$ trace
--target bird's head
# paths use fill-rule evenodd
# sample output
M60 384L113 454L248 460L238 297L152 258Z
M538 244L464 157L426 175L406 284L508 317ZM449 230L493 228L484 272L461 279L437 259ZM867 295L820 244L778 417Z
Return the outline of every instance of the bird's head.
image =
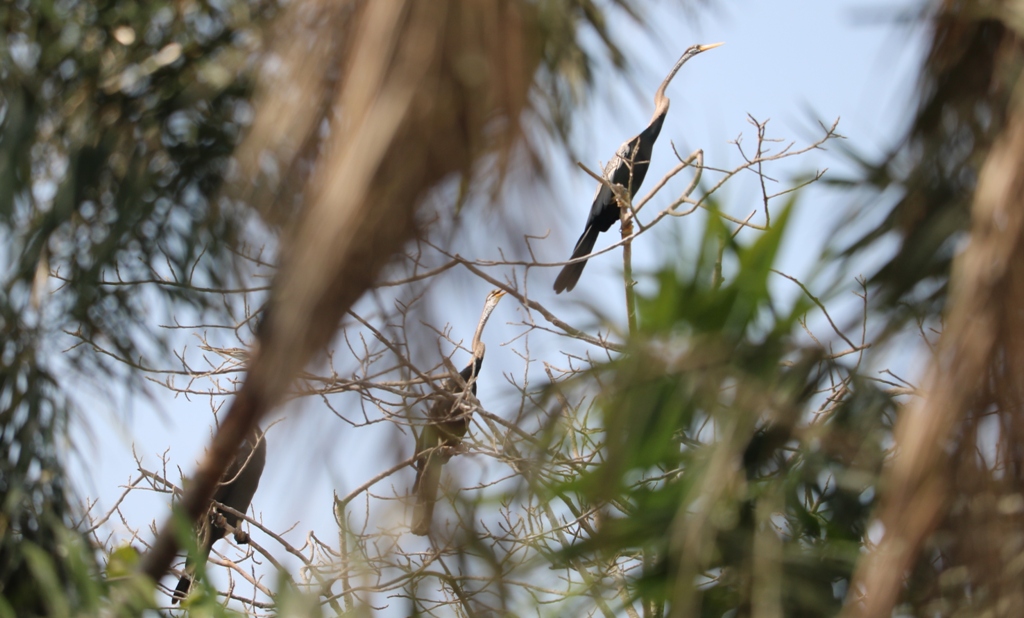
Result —
M500 288L491 290L485 300L483 318L485 322L487 318L497 305L501 298L506 295L506 291Z
M709 44L697 44L691 46L685 50L660 86L655 95L655 117L668 111L669 100L665 95L668 85L680 69L684 63L693 57L703 52L723 45L723 42Z
M483 356L483 346L481 339L484 328L491 314L500 300L506 293L503 289L495 289L489 293L485 300L485 302L477 328L472 341L472 351L475 356ZM479 349L480 354L477 353Z
M711 49L716 48L724 44L722 41L717 43L709 44L698 44L694 45L689 48L684 52L684 56L692 57L698 54Z

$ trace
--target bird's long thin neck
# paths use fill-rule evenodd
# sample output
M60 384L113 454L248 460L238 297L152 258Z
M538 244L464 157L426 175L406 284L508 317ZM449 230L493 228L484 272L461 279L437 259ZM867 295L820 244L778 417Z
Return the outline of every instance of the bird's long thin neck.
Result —
M654 113L650 120L652 121L659 116L665 116L669 111L669 97L665 96L665 91L669 89L669 84L683 66L687 59L686 54L680 56L672 70L662 83L654 94Z
M665 94L670 83L685 63L693 55L688 52L681 55L671 70L660 85L655 95L655 110L652 117L652 121L659 116L666 114L669 108L670 101Z
M483 331L490 314L490 311L484 311L478 324L472 340L470 349L473 354L476 355L479 348L480 348Z
M691 58L705 51L721 46L724 43L718 43L699 45L693 45L684 52L677 61L659 87L655 95L655 107L654 118L665 115L668 111L669 101L665 94L670 83L685 63Z
M500 297L489 297L484 307L471 343L471 351L475 356L478 350L481 346L481 340L483 332L487 322L497 303Z

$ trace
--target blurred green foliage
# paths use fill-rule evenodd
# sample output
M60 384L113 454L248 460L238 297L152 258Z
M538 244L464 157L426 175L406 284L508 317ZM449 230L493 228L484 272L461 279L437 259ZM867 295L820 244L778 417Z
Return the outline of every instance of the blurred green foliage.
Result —
M232 175L231 155L251 121L254 78L266 57L267 31L282 10L277 0L156 0L152 2L69 0L13 0L0 3L0 266L0 514L0 615L20 616L90 614L103 602L129 616L152 603L152 591L124 573L125 556L110 556L109 579L101 574L94 547L74 527L73 492L67 487L62 454L74 401L68 394L76 377L116 373L122 383L139 384L136 368L97 353L93 345L138 365L168 350L153 318L186 306L230 321L223 298L206 292L226 286L236 274L232 251L253 215L246 206L225 197L220 190ZM535 79L548 108L540 119L547 129L564 140L572 107L590 81L590 52L579 45L578 30L591 27L618 67L624 60L608 34L605 10L633 12L629 0L599 6L589 0L538 0L545 69ZM211 593L201 605L217 616L224 611Z
M771 268L786 226L788 207L773 223L773 228L748 245L737 244L719 218L710 215L694 270L666 269L657 274L658 292L638 299L640 330L623 356L594 369L584 380L601 384L595 405L601 413L605 442L603 460L558 491L574 493L589 505L604 505L608 514L590 537L563 550L564 559L643 556L644 568L633 593L657 614L667 606L676 615L749 615L754 604L773 604L786 616L826 616L839 611L863 539L895 405L877 381L862 376L857 354L832 357L801 334L801 321L814 306L804 298L781 311L770 295ZM719 247L725 242L724 261L739 266L716 286Z
M940 315L944 307L952 260L969 229L971 205L979 171L994 142L1003 133L1022 70L1020 50L1012 49L1020 21L1000 11L981 10L974 2L924 1L914 10L933 32L920 74L916 105L907 107L911 125L903 138L888 155L876 161L848 149L846 153L857 171L850 177L828 181L855 196L845 223L860 232L848 241L843 257L856 260L894 237L900 240L896 250L871 280L881 293L881 304L891 308L893 330L909 318ZM874 219L877 215L882 221L866 230L856 224L858 219Z
M0 4L0 265L0 453L0 607L21 616L87 614L116 590L100 582L93 547L67 528L74 515L61 457L72 400L67 395L69 374L95 375L104 361L86 345L56 356L73 341L61 337L62 331L73 332L84 341L97 341L131 359L158 348L162 338L152 319L156 312L183 302L208 309L213 305L196 287L217 285L229 279L228 249L243 221L243 211L217 197L229 166L229 157L249 119L254 63L265 23L277 13L276 2L95 2L71 0L16 0Z
M225 280L222 255L240 224L239 213L217 198L234 147L251 114L248 100L262 23L274 15L273 2L161 2L147 3L37 2L21 1L0 7L0 24L7 39L0 59L2 128L0 143L0 217L10 275L4 287L22 303L39 264L46 263L68 283L54 299L60 308L47 314L80 329L85 338L101 335L122 351L132 350L134 338L154 331L139 318L146 315L139 286L103 285L107 282L167 279L157 292L172 298L202 302L193 285L214 285Z
M221 312L202 289L224 287L234 275L230 251L247 224L248 210L219 193L232 170L230 157L252 117L252 91L268 27L281 10L275 0L157 0L149 3L77 0L9 0L0 6L0 398L0 616L84 615L104 610L130 617L153 605L153 586L132 575L137 556L127 547L106 556L105 570L85 535L74 527L73 491L67 487L61 451L71 410L68 372L117 371L130 379L138 376L78 346L54 362L64 331L133 359L162 348L153 313L183 306ZM600 421L589 425L604 436L598 465L588 467L555 490L603 510L599 527L561 550L563 560L637 556L643 570L629 591L657 614L667 607L684 615L749 615L753 606L777 606L781 616L823 616L838 612L863 541L895 410L893 395L864 372L861 353L830 355L801 335L801 320L815 306L806 298L781 309L771 296L771 269L787 226L785 214L751 244L740 245L717 217L709 216L693 269L668 268L657 274L657 292L639 298L639 330L625 353L578 380L595 386ZM939 316L956 243L966 229L977 167L1000 130L1020 64L996 71L991 58L1007 28L988 19L971 21L958 36L960 54L930 58L920 112L904 146L881 164L863 162L862 175L846 185L900 193L880 225L851 242L847 256L858 257L894 231L901 239L899 250L875 278L895 329L906 315ZM585 25L617 67L627 66L607 28L607 12L643 16L641 4L627 1L537 0L545 69L536 77L537 95L547 102L539 121L564 140L573 110L592 78L592 58L579 39ZM223 615L226 611L207 583L187 603L195 615ZM311 602L287 587L283 603L313 614ZM721 279L722 259L736 268Z

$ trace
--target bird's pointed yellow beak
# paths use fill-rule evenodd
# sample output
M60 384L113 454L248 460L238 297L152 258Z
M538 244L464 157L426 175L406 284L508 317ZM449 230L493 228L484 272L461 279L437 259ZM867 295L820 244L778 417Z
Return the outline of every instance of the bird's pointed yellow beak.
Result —
M702 45L698 45L698 51L702 52L718 47L724 44L722 41L717 43Z
M493 307L497 307L499 301L506 295L506 292L500 288L490 291L490 294L487 295L487 300L484 301L484 304L489 305Z

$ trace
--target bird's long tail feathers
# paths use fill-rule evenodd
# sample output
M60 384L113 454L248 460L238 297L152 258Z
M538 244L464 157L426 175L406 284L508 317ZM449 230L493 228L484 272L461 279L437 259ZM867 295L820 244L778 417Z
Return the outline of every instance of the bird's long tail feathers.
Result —
M195 578L196 564L191 555L187 555L185 560L184 573L179 580L171 598L171 603L174 604L184 601L188 594ZM206 541L201 549L200 559L204 565L211 552L214 539L211 538ZM200 533L201 538L210 533L207 529Z
M171 603L174 604L183 601L187 596L192 584L192 578L191 574L187 573L179 579L179 580L171 599Z
M566 265L560 272L554 283L554 290L558 293L573 290L579 279L588 261L584 260L579 262ZM592 252L599 234L595 226L589 226L580 237L570 259L574 259L585 256Z
M415 535L423 536L427 535L431 528L433 512L436 501L444 459L435 453L428 456L422 468L418 470L413 490L416 494L411 531Z

